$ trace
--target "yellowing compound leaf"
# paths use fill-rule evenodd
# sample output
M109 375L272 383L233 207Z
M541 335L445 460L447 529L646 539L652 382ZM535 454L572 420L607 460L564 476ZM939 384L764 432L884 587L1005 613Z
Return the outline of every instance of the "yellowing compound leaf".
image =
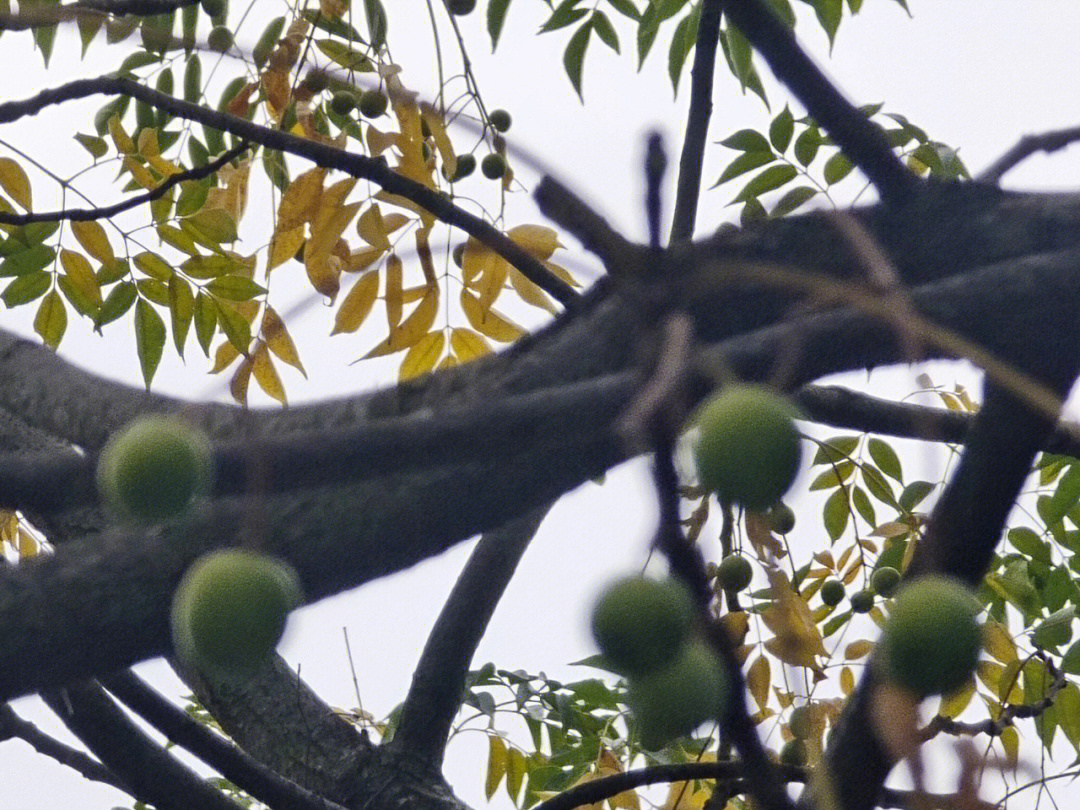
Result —
M300 359L294 343L286 328L285 324L275 310L267 306L264 313L260 329L262 337L269 349L282 360L297 369L306 377L306 372Z
M461 298L461 304L464 312L471 325L480 333L498 342L507 343L516 340L525 334L525 330L492 309L485 310L478 299L467 289L462 289Z
M489 739L489 757L487 767L487 773L485 781L485 790L486 798L490 800L498 788L506 773L508 761L508 752L504 741L497 734L490 734Z
M288 230L276 229L272 236L269 249L267 265L267 272L282 264L295 256L298 251L305 241L305 225L302 223Z
M71 228L76 238L87 252L91 256L107 267L115 261L115 256L104 230L100 223L92 221L75 221L71 223Z
M358 250L352 251L346 260L343 269L347 272L360 272L366 270L373 264L380 259L384 251L378 248L369 247L365 247Z
M483 336L469 329L461 328L453 328L450 340L452 350L461 362L466 362L491 352L491 347Z
M35 331L49 347L55 350L61 341L67 326L67 317L66 308L60 295L57 290L53 288L42 300L35 317L33 325Z
M257 382L264 392L282 404L287 404L286 395L279 376L274 366L268 349L265 343L258 342L252 356L252 371Z
M89 262L83 255L70 250L63 249L60 253L60 259L66 275L73 285L92 302L99 305L103 302L98 281Z
M240 351L230 342L227 340L218 347L215 353L215 360L210 373L219 373L232 364L240 355Z
M113 115L108 122L108 130L115 146L120 154L129 155L136 153L135 144L122 127L121 120L119 115Z
M29 180L24 170L11 158L0 158L0 187L26 211L30 210L32 206L32 194Z
M437 279L433 257L428 238L428 230L424 228L420 228L415 233L415 242L419 261L427 284L435 284Z
M246 407L247 403L247 396L248 388L252 371L252 362L249 358L245 358L243 362L238 366L229 384L230 393L239 404Z
M286 231L311 220L318 210L326 169L316 168L303 173L295 179L284 193L278 209L277 231Z
M363 274L349 291L338 310L335 317L335 323L331 334L355 332L363 323L371 311L377 296L379 285L379 275L377 270L371 270Z
M446 131L445 123L435 108L426 103L419 106L422 119L430 132L438 152L451 177L456 170L456 158L452 143Z
M771 669L768 659L760 655L750 666L746 676L747 686L752 696L760 709L766 710L771 682Z
M305 268L310 282L317 291L329 298L331 302L335 299L339 288L339 279L341 271L341 262L338 257L324 253L312 251L309 253L305 250Z
M357 229L358 235L374 248L382 252L390 250L390 243L388 237L388 232L378 204L373 204L357 219Z
M430 330L438 311L439 289L438 285L432 285L424 297L399 327L392 329L388 338L367 354L364 359L390 354L412 347Z
M982 629L983 639L983 646L990 655L1002 663L1008 663L1016 661L1018 657L1016 647L1010 635L1004 626L992 619L988 619L984 624Z
M146 167L140 164L133 157L127 156L122 161L123 169L129 172L136 183L146 189L154 189L158 184L157 180Z
M442 330L438 330L427 333L409 349L402 362L399 372L399 377L402 381L414 378L429 372L434 368L441 357L445 346L445 336Z
M819 670L815 657L826 655L821 636L807 604L792 588L785 574L777 569L766 569L774 602L762 615L762 619L775 636L766 643L766 648L782 661L789 664Z
M522 300L531 305L545 310L552 314L556 314L559 309L541 288L529 280L516 268L511 267L509 273L509 279L512 286Z
M540 225L531 225L525 224L510 229L505 233L508 237L536 258L543 260L549 259L556 249L564 246L558 241L557 233L554 229Z

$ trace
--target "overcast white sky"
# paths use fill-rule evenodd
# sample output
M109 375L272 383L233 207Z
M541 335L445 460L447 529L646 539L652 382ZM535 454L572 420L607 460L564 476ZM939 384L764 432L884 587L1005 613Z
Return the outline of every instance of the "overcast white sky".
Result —
M852 100L862 103L882 101L960 151L973 172L986 165L1024 134L1080 124L1080 74L1075 57L1080 36L1080 5L1071 0L911 0L912 20L892 0L866 0L864 12L843 24L830 62L825 37L813 23L799 25L804 41ZM676 103L666 77L666 33L640 75L630 51L632 33L624 33L624 54L617 57L594 41L586 63L584 108L576 102L560 63L566 32L533 37L545 14L541 2L519 0L512 7L500 52L489 57L481 14L462 20L485 101L513 113L512 143L537 155L634 239L644 237L639 166L644 132L659 126L675 158L688 94L688 73ZM585 676L564 666L592 652L584 627L593 595L613 574L641 567L653 523L652 496L640 461L611 472L602 487L590 484L564 498L545 522L497 612L474 661L565 676ZM427 632L469 551L468 543L411 570L299 611L283 653L332 705L356 705L342 635L344 627L350 637L364 706L381 717L401 699ZM108 808L123 801L114 791L92 785L13 740L0 749L0 791L4 808L54 810ZM294 401L351 393L379 382L362 366L341 366L367 349L340 337L320 352L330 321L322 307L313 306L294 330L312 382L285 371L285 380ZM73 35L61 32L53 62L73 65L71 73L38 74L39 57L29 55L26 35L4 34L0 64L26 78L20 87L8 80L4 99L23 97L39 86L57 83L84 69L65 55L77 47ZM88 331L73 324L61 352L100 372L139 384L131 339L112 329L107 355ZM743 97L725 69L718 70L711 142L745 126L765 127L769 115L754 96ZM1080 147L1049 158L1035 157L1009 175L1007 186L1028 189L1074 189L1080 180ZM397 60L408 67L404 81L422 91L432 85L411 59L430 45L423 1L395 0L392 22L399 22L397 5L415 7L416 33L390 29ZM480 748L465 741L449 751L448 775L460 796L475 806L483 805ZM167 358L154 389L184 396L193 391L219 393L194 354L189 368ZM724 208L737 189L728 186L704 193L698 233L707 233L734 210ZM905 372L873 375L876 387L901 397L915 386ZM720 147L707 150L706 187L731 157ZM508 222L537 221L524 194L513 198ZM61 125L56 155L82 161ZM28 333L28 317L4 312L4 325ZM16 702L17 711L35 719L44 718L31 700ZM257 23L241 30L239 41L250 45L263 26ZM775 113L788 98L769 83ZM159 678L166 668L152 662L139 670ZM917 450L911 463L936 458ZM940 367L933 374L944 383L950 375ZM276 5L262 20L283 13ZM101 356L114 358L103 369Z

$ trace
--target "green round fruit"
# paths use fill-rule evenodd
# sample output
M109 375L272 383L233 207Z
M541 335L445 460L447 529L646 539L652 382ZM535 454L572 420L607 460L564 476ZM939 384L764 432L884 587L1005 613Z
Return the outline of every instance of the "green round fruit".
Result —
M222 53L227 52L232 46L234 42L234 36L230 29L223 25L219 25L212 28L208 35L207 43L210 50Z
M447 7L450 13L456 16L462 16L470 13L476 8L476 0L447 0Z
M772 507L769 513L770 524L773 531L784 536L793 530L795 523L795 515L793 510L786 504L779 502Z
M505 159L501 154L493 153L485 156L482 160L480 165L482 174L489 179L498 179L504 176L507 168Z
M456 170L453 176L447 176L444 170L444 175L448 181L455 182L461 180L473 173L477 165L476 158L471 154L464 154L457 156L457 161Z
M637 720L640 742L647 750L656 750L675 738L688 734L705 721L718 718L725 709L729 691L728 681L718 658L708 646L698 641L684 645L675 660L665 667L630 680L627 702Z
M889 597L894 593L899 585L901 578L900 572L895 568L887 566L883 566L875 570L871 576L870 581L870 586L874 592L883 597Z
M809 739L814 736L815 731L815 727L812 709L808 706L799 706L792 711L789 721L789 728L793 736L797 739L804 740Z
M489 116L489 120L494 129L501 133L508 131L512 122L512 118L509 112L504 109L496 109L491 112Z
M226 11L226 0L200 0L200 4L207 15L213 18L220 18Z
M361 95L359 101L359 110L364 117L371 118L379 117L385 113L389 104L388 96L377 90L370 89L364 91Z
M598 647L615 670L627 674L639 674L662 667L672 660L688 636L695 614L693 600L685 587L674 580L657 580L640 577L631 577L616 582L600 596L593 611L591 628Z
M331 100L331 109L337 114L342 116L349 115L356 107L358 103L358 99L355 93L347 90L342 90L334 93Z
M767 389L757 386L736 385L728 387L710 399L698 412L696 423L700 430L694 449L694 456L701 483L723 500L739 504L752 511L763 511L774 505L789 489L799 470L802 453L799 433L793 421L796 412L787 400Z
M753 572L751 564L746 558L738 554L734 554L723 559L718 568L718 578L721 586L730 591L740 591L744 589L750 584Z
M785 743L781 749L779 756L781 762L786 765L796 766L800 767L806 765L808 759L808 755L805 743L802 739L794 739Z
M310 70L306 73L302 83L308 90L314 94L318 94L328 89L330 82L330 76L325 70L318 68Z
M844 586L839 580L833 579L829 579L824 582L820 590L821 599L824 604L833 607L839 604L844 598L846 594Z
M194 563L185 574L174 594L171 616L172 633L175 650L180 657L201 668L247 671L257 667L268 658L281 638L289 612L303 602L296 572L290 566L269 556L238 549L230 549L205 555Z
M963 684L976 666L981 645L981 631L977 619L981 608L970 590L960 581L945 576L929 575L916 580L900 588L879 643L880 659L884 664L885 674L888 679L920 696L949 693Z
M117 512L138 520L149 522L161 521L181 513L198 496L209 491L213 473L212 451L208 439L199 431L179 418L159 415L138 418L108 439L98 461L96 475L98 488L104 503Z
M868 613L873 608L875 595L873 591L869 589L865 589L852 594L850 598L851 610L856 613Z

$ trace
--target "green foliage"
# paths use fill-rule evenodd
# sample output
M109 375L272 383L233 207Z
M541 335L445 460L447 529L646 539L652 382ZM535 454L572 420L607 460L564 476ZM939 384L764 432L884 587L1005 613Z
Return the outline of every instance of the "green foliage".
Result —
M673 580L659 581L638 576L614 582L598 599L592 615L592 632L599 648L612 667L621 673L641 673L653 670L669 662L684 643L694 618L693 600L683 585Z
M299 580L291 567L274 558L244 550L233 549L211 553L201 558L192 565L176 589L171 614L173 642L178 655L199 668L249 672L265 662L281 638L289 612L302 602Z
M142 521L155 522L176 516L189 506L193 499L208 490L212 476L212 460L209 442L197 429L175 417L147 416L132 422L111 437L101 453L97 468L97 482L103 501L119 514Z

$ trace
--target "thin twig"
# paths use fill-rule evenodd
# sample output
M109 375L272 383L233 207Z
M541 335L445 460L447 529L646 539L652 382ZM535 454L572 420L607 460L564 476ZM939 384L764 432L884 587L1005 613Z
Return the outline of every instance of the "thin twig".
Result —
M1033 154L1040 151L1052 153L1080 140L1080 126L1065 129L1023 136L1018 143L976 177L978 181L996 185L1008 171Z

